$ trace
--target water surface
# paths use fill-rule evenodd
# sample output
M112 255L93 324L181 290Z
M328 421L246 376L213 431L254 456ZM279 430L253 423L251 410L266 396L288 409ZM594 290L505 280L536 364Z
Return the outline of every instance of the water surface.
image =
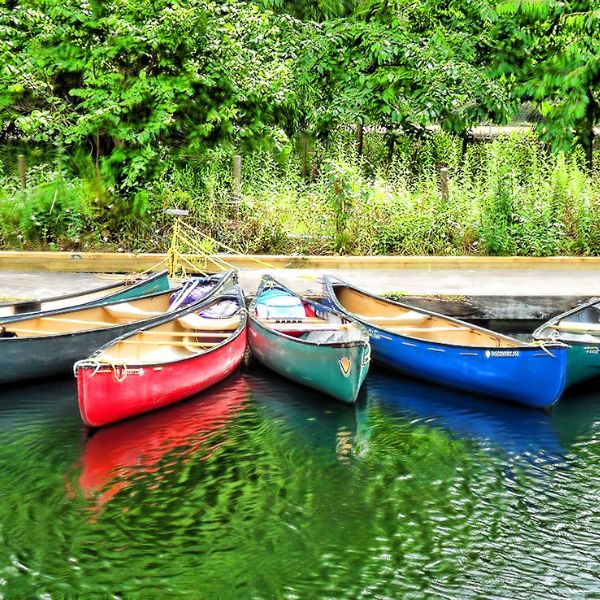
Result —
M206 394L163 410L89 433L79 420L74 382L69 378L0 391L0 593L6 597L123 597L266 598L578 597L598 595L600 514L598 480L600 464L600 383L565 397L550 414L464 394L412 380L373 368L357 406L351 408L291 383L252 363Z

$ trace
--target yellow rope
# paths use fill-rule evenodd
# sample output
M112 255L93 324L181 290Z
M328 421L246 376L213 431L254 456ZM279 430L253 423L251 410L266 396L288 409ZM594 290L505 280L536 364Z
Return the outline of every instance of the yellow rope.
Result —
M123 276L123 275L111 273L102 273L96 274L96 278L103 280L118 281L124 284L133 283L142 276L146 275L152 272L157 271L160 266L168 260L168 256L167 256L154 265L142 271L130 273Z
M129 369L126 363L117 364L107 359L99 357L90 362L95 363L95 369L90 376L90 378L95 376L100 370L103 366L107 366L111 369L114 378L116 382L121 383L125 381L129 373ZM119 367L121 371L121 375L118 375L118 371Z
M176 218L174 221L172 236L171 240L171 244L169 248L167 256L167 261L169 274L172 278L176 275L178 268L179 227L180 219Z
M187 223L182 221L180 225L185 229L188 236L188 240L190 240L189 236L192 235L199 236L204 239L207 240L220 247L232 254L238 256L243 255L241 253L223 243L218 241L192 226ZM263 261L254 257L247 257L252 261L272 269L276 268L275 266L265 261ZM213 261L216 257L208 255Z
M194 272L206 273L209 261L221 270L229 270L237 268L233 264L216 254L210 253L203 242L209 242L212 247L220 247L235 256L242 256L242 253L237 251L223 243L218 241L184 221L177 216L174 220L171 242L166 259L170 277L175 278L181 271L182 277L186 277L185 263ZM274 265L254 257L248 257L249 260L270 269L276 269ZM196 259L195 255L190 258L189 254L196 255L201 264L194 264L191 259ZM186 248L187 252L183 253L182 248Z

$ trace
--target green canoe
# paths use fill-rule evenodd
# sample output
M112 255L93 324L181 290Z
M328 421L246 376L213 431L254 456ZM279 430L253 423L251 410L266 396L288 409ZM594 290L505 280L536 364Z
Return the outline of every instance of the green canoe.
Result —
M0 323L25 315L33 316L42 312L87 305L88 306L95 305L106 302L126 300L144 295L165 291L169 290L168 272L165 270L153 275L142 278L132 278L82 292L78 292L49 298L0 303Z
M249 343L253 353L263 364L283 376L347 403L354 403L368 371L370 360L370 349L368 333L361 325L337 312L316 302L303 298L269 276L265 276L249 309Z
M110 341L145 326L171 319L177 310L185 310L185 304L176 305L173 301L184 288L180 287L170 290L128 299L32 314L0 322L0 385L52 376L72 371L74 363L89 356L93 352ZM204 299L210 298L229 286L235 279L233 272L227 272L222 275L200 278L201 282L193 291L201 293Z
M534 339L542 341L561 341L568 345L567 364L567 387L600 375L600 302L596 299L587 302L552 318L537 329L533 334Z

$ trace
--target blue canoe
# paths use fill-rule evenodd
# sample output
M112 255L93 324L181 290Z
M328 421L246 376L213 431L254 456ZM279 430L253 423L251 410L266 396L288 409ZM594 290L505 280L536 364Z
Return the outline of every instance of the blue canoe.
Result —
M443 315L376 296L327 275L324 279L325 291L324 302L361 322L369 332L374 361L392 369L432 382L478 394L495 397L538 408L547 408L556 402L564 390L566 381L567 347L559 343L531 344Z

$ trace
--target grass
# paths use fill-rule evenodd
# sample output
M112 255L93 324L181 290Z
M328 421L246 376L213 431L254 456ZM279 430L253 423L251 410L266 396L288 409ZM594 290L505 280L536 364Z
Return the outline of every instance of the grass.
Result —
M220 243L244 253L288 254L545 256L556 255L600 255L600 177L586 174L580 154L549 154L533 134L517 134L488 143L472 145L462 158L459 141L443 133L424 140L400 140L391 164L386 164L384 139L372 133L367 137L365 155L357 162L351 133L340 132L326 149L315 143L311 177L302 177L299 158L291 151L286 160L261 150L244 157L241 199L232 201L231 157L222 151L206 153L200 161L165 161L160 179L148 182L146 189L128 193L109 187L79 153L73 160L77 167L68 171L64 164L42 163L31 170L28 191L21 191L16 173L0 175L0 245L5 248L91 250L165 251L168 247L171 222L164 211L174 207L190 210L189 222L216 241L206 243L208 252L218 251ZM442 163L450 169L450 195L444 200L439 192L438 169Z

